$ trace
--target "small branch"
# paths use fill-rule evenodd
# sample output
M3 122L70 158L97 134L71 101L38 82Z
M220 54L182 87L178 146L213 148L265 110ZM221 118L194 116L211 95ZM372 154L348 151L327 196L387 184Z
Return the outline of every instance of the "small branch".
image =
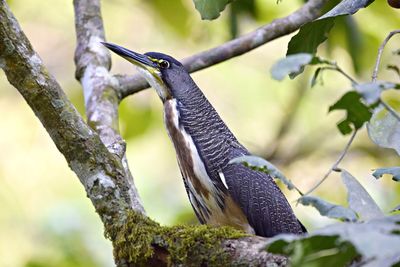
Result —
M317 184L304 194L304 195L308 195L314 191L317 188L328 178L332 171L336 171L338 168L338 166L343 159L347 153L352 143L353 142L358 130L354 130L354 131L344 149L339 157L336 161L323 177Z
M400 30L396 30L391 32L390 32L386 38L384 40L380 46L378 50L378 53L372 76L372 82L376 82L378 73L379 67L381 61L381 57L384 49L389 40L395 35L400 33Z
M336 71L340 73L345 77L354 85L358 84L358 82L344 71L335 63L333 66L321 67L321 71L328 70L332 70Z
M133 178L129 169L125 153L126 149L126 145L119 133L118 106L119 102L118 89L118 82L109 72L111 62L109 52L100 42L105 40L104 28L101 15L100 0L74 0L75 21L75 25L77 37L77 47L75 52L76 76L81 83L83 87L86 111L88 122L97 133L110 152L119 158L124 169L124 194L130 197L132 208L141 213L145 212L138 193L133 181Z
M188 70L190 72L198 71L217 64L250 51L273 40L291 33L297 30L303 25L317 18L320 15L322 7L330 0L310 0L299 9L293 13L286 17L274 20L270 24L263 26L256 30L250 33L208 50L197 54L183 60L182 62ZM121 96L122 98L145 89L149 86L145 80L138 75L130 76L118 75L120 76L116 76L121 86Z

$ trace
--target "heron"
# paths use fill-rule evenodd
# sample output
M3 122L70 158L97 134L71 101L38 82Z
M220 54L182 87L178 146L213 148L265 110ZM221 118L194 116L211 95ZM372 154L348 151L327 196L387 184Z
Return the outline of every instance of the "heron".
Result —
M189 200L200 223L215 226L229 226L242 230L247 233L266 237L270 237L282 233L302 234L306 232L305 228L297 218L284 195L270 175L263 172L250 169L242 164L230 164L231 160L251 153L238 141L192 78L181 62L170 56L159 52L138 53L118 45L104 42L104 46L135 65L141 74L156 91L163 104L165 127L174 146L178 163Z

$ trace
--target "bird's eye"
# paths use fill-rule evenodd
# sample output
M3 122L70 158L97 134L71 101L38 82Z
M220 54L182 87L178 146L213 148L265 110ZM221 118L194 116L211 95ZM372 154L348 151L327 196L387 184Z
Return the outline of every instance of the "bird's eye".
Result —
M159 63L159 66L162 68L169 68L170 67L170 63L169 62L165 60L161 60Z

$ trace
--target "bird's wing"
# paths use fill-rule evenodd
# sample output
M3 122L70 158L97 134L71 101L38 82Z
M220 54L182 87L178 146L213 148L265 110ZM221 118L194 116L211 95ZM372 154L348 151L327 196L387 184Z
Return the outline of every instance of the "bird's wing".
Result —
M229 192L234 200L240 206L257 235L268 237L281 233L292 233L299 234L305 232L305 229L298 220L294 214L286 198L270 176L261 172L252 170L240 164L228 164L222 171L224 175Z

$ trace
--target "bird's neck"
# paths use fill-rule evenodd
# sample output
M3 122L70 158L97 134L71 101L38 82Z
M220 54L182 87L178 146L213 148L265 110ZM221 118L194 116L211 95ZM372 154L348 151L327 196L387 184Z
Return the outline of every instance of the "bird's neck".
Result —
M166 126L171 139L174 143L176 149L181 144L176 144L177 140L174 135L179 131L192 140L202 158L206 161L212 158L212 161L215 168L226 165L231 157L243 155L249 153L240 144L212 106L203 94L198 88L192 88L190 94L183 94L178 98L171 99L164 102L164 113Z

